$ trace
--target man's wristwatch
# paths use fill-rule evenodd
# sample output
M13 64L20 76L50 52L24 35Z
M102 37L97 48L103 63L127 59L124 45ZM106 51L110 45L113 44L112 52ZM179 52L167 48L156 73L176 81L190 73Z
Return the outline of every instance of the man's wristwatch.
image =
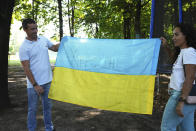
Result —
M33 85L33 87L37 86L38 84L35 82Z
M186 102L186 99L182 97L180 97L178 101L181 102Z

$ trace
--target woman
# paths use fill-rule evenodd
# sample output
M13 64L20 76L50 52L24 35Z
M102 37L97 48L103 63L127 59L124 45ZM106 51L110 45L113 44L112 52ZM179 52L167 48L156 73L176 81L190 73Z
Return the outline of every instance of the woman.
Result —
M185 100L187 96L188 96L195 78L196 70L196 32L193 27L187 24L178 24L175 28L173 32L173 39L174 45L176 48L176 53L172 52L168 47L167 40L163 37L160 38L164 47L168 50L168 52L174 59L173 67L170 81L169 86L169 91L170 97L166 105L163 115L161 126L161 131L176 131L176 128L179 127L180 131L195 131L194 126L194 113L196 109L196 104L194 105L189 105L185 103Z

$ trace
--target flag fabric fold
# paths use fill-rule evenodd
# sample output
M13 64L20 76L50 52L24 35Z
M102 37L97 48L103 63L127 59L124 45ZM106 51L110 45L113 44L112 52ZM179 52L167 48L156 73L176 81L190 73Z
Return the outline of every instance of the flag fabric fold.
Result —
M49 94L49 98L65 102L96 108L107 110L125 112L145 114L152 114L153 100L155 77L157 65L160 46L160 39L90 39L70 37L63 37L58 52L54 70L53 79Z

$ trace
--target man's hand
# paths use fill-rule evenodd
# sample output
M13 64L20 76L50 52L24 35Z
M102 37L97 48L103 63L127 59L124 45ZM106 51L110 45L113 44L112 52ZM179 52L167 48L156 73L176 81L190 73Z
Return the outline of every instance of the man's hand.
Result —
M184 105L184 102L178 102L177 106L176 107L176 113L179 115L177 116L184 117L183 113L182 113Z
M58 43L49 48L51 50L55 52L57 52L60 45L60 43Z
M44 91L43 87L42 87L38 85L37 85L35 86L34 87L34 88L38 94L39 95L43 93L44 93Z

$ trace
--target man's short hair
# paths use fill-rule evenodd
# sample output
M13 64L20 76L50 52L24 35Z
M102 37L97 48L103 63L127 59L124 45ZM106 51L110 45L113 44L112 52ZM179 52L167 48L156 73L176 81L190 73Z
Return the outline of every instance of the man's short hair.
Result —
M26 18L28 19L24 19L22 23L22 25L23 29L27 29L28 28L28 24L36 24L35 20L34 20L30 18Z

